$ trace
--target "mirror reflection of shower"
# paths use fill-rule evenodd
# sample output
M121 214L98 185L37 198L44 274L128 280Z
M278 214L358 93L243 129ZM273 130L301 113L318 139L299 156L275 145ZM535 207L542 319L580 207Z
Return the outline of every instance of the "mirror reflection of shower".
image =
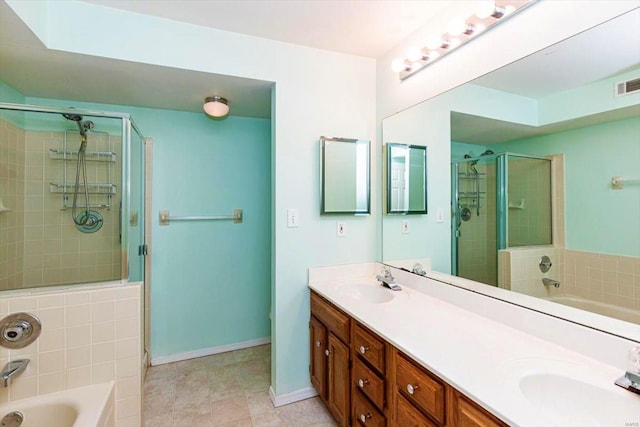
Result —
M89 188L87 175L86 156L86 150L88 138L87 133L95 127L94 122L87 120L83 120L82 116L77 114L64 113L63 117L76 123L81 137L81 141L78 153L75 182L73 192L72 213L72 217L77 229L82 232L87 233L92 233L97 231L102 227L103 221L102 215L98 212L91 209L89 194ZM84 210L78 214L79 205L78 202L78 197L82 187L84 198Z

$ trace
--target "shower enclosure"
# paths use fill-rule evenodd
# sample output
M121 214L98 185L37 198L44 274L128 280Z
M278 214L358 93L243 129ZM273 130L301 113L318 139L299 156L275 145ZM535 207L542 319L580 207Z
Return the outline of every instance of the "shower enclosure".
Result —
M144 138L128 114L66 108L0 103L0 290L89 283L126 279L133 281L144 281L145 236L144 231Z
M473 280L498 286L498 250L515 247L525 246L548 245L552 243L552 200L551 159L512 153L490 154L452 162L452 274Z

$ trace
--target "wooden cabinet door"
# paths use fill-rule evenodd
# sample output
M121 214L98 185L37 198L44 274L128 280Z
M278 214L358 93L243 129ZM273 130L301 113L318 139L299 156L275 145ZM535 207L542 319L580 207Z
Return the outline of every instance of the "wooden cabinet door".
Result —
M309 325L310 347L310 375L312 384L322 399L326 402L327 396L327 355L324 353L328 350L327 335L327 328L315 318L311 316Z
M503 422L467 398L456 390L450 387L449 389L448 402L450 413L448 424L453 427L507 427L507 424Z
M327 398L327 407L340 427L344 427L348 426L349 420L350 396L349 363L349 347L343 343L331 333L328 333L328 350L327 379L328 383Z

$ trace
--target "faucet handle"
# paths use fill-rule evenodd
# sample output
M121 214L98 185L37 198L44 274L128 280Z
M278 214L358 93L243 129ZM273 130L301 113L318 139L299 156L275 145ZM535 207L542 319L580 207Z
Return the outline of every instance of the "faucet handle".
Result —
M628 367L627 371L632 371L632 372L640 374L640 344L630 349L627 356L628 360Z

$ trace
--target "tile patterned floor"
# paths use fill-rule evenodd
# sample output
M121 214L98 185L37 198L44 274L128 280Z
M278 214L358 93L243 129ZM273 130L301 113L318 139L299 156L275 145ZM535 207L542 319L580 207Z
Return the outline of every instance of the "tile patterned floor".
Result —
M144 385L144 409L145 427L333 427L337 426L318 397L275 408L268 394L270 379L270 345L265 345L206 357L151 367L148 371Z

